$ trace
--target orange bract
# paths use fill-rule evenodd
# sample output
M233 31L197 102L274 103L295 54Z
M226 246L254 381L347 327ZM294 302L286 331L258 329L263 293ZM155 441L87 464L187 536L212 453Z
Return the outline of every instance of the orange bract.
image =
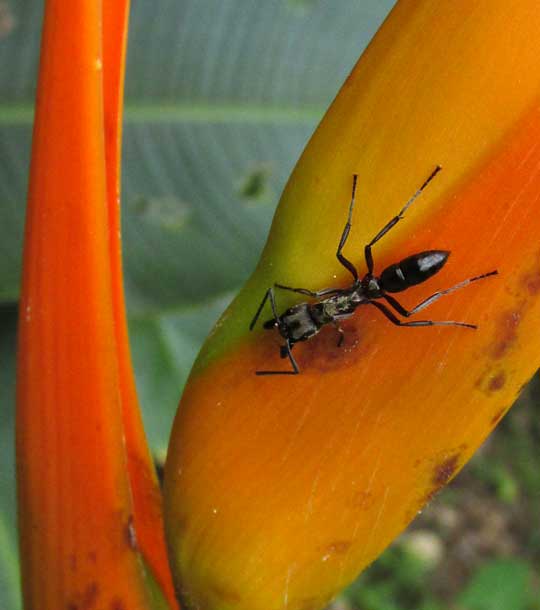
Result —
M22 573L25 607L41 609L108 607L116 609L162 607L162 602L149 585L148 576L157 581L173 608L176 604L168 571L161 527L158 491L140 423L131 375L125 327L118 234L118 168L127 1L109 2L103 16L100 3L88 0L70 4L49 0L46 5L32 156L21 303L18 373L17 450Z
M532 34L540 21L535 2L522 2L509 12L504 2L439 2L400 1L347 81L305 151L286 188L259 268L224 316L203 350L187 387L173 430L166 472L166 521L176 580L186 599L208 610L314 610L321 607L382 551L433 495L453 477L498 422L537 367L540 351L536 330L540 322L540 171L538 95L540 91L539 39ZM363 270L363 247L400 208L437 163L444 169L399 225L374 248L376 271L413 253L431 249L451 250L449 262L436 277L399 297L410 308L430 294L472 276L495 269L501 274L444 297L417 317L439 320L450 319L479 324L478 330L451 328L397 328L372 307L362 307L345 324L345 347L338 349L335 329L327 328L311 341L294 347L302 374L284 377L255 377L255 370L288 367L278 356L279 334L258 329L250 335L247 327L266 289L276 282L315 290L351 281L334 257L348 208L353 172L360 175L353 228L344 254ZM278 293L280 311L303 297Z

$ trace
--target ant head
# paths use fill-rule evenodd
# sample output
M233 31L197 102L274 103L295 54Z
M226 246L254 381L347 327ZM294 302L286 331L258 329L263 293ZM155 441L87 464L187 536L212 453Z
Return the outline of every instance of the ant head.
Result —
M411 286L424 282L438 272L445 264L450 254L450 251L434 250L419 253L408 257L399 262L388 267L383 271L380 277L380 283L382 290L392 293L404 291Z

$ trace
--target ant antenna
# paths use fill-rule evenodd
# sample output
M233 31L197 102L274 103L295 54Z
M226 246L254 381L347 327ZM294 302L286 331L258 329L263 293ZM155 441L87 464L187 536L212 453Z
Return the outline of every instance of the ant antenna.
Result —
M355 198L357 183L358 176L357 174L353 174L353 181L351 198L350 207L349 205L348 223L346 224L351 225L354 205L355 203Z
M420 187L407 202L398 216L402 216L412 204L422 193L427 186L433 179L441 170L443 166L437 165L430 175L428 177Z

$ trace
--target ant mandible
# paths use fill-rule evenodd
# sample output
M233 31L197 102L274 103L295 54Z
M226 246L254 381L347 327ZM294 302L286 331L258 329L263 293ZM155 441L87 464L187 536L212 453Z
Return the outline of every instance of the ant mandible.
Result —
M373 274L374 266L372 247L398 223L412 204L442 168L438 165L395 217L390 220L364 248L367 272L361 280L355 265L342 254L351 228L357 180L357 174L353 175L352 193L348 216L336 253L337 259L350 272L355 281L347 288L329 288L317 291L301 288L294 288L276 283L275 288L302 294L319 300L311 303L305 302L290 307L282 314L278 315L273 288L268 288L249 327L252 331L268 298L274 317L263 324L264 329L277 328L286 343L280 347L280 358L289 358L293 370L257 370L256 375L295 375L301 372L291 350L295 343L312 339L326 324L333 324L339 333L338 347L342 345L345 331L338 325L340 321L350 317L360 305L372 305L382 312L391 323L400 326L414 327L442 325L476 329L477 325L453 321L418 320L405 322L399 319L394 311L404 317L408 317L424 309L445 295L462 288L474 282L497 274L497 270L467 279L447 289L436 292L409 311L390 294L401 292L430 278L442 268L450 255L450 251L430 250L414 254L384 269L379 277ZM383 299L387 304L381 303L376 299Z

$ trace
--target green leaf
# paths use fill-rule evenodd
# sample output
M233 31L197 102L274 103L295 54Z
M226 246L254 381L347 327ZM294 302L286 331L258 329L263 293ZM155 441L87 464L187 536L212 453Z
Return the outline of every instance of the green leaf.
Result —
M17 313L15 307L0 307L0 404L2 408L2 415L0 419L0 462L2 466L0 470L0 608L7 610L19 610L21 606L19 583L18 556L16 526L15 473L14 412L15 384L15 332Z
M532 575L530 567L523 561L515 559L497 560L487 563L475 573L465 590L457 598L457 607L461 610L525 610L532 599L531 587L532 583Z
M130 307L145 312L200 302L237 288L252 270L261 250L278 196L310 133L360 53L394 2L390 0L338 0L334 2L278 0L250 3L240 0L163 0L159 3L133 3L127 63L123 201L126 280ZM14 301L17 297L35 79L39 48L42 1L30 0L4 4L12 23L0 30L0 89L3 93L0 118L0 301ZM257 190L246 188L256 176Z

